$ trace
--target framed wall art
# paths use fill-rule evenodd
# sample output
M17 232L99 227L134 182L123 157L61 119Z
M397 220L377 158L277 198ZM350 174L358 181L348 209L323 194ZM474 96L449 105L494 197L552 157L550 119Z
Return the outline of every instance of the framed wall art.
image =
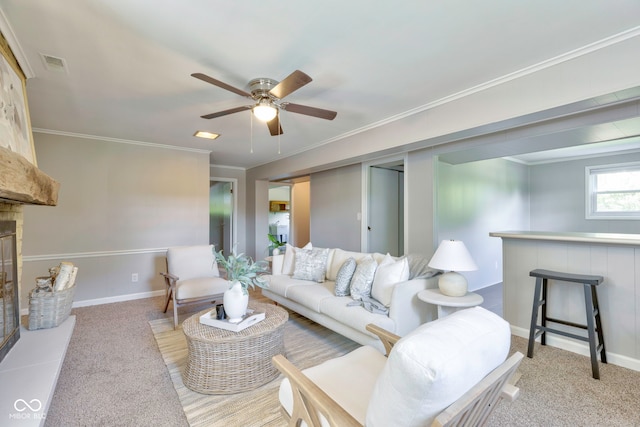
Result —
M31 163L36 165L35 153L29 115L27 106L26 87L26 81L5 39L0 34L0 51L1 55L0 62L0 146L6 148L23 156Z

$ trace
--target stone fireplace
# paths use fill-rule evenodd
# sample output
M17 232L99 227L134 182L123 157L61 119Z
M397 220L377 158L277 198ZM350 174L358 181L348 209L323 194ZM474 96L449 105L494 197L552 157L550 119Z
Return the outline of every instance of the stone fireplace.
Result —
M22 235L24 227L23 216L23 208L24 204L56 206L58 197L59 183L51 178L23 157L3 147L0 147L0 224L4 225L0 230L0 250L11 256L0 263L0 297L2 301L1 308L12 308L11 312L6 313L0 310L1 319L0 324L0 362L19 338L20 316L19 296L22 285Z

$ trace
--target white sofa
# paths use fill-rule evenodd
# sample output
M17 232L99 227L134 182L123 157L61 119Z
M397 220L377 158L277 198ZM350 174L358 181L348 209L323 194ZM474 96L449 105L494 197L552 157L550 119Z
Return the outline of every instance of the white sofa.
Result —
M335 296L336 275L347 258L354 258L357 262L370 254L380 264L385 258L385 254L372 254L345 251L337 248L328 250L324 282L297 279L293 273L292 255L300 249L289 247L284 255L277 255L272 258L272 274L267 276L269 287L262 290L263 295L271 299L279 304L363 345L371 345L384 353L384 349L376 335L366 330L366 325L371 323L400 336L404 336L422 324L437 319L437 308L417 299L417 293L424 289L437 287L437 277L433 277L437 272L426 267L427 259L411 255L407 257L410 279L395 283L387 283L389 295L387 315L371 311L361 306L347 306L355 300L350 296Z

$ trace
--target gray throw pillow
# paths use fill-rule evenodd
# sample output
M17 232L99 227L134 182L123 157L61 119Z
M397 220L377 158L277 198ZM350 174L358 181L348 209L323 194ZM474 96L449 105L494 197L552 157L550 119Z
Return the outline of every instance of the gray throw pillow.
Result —
M370 254L358 261L356 269L350 283L350 293L352 298L356 300L360 300L364 297L370 297L372 285L377 267L377 262Z
M350 295L350 283L356 269L357 265L356 261L352 256L344 262L338 271L336 276L335 285L335 296L346 296Z
M293 276L294 279L308 280L321 283L324 282L326 273L327 261L329 249L314 248L310 250L295 249L295 264Z

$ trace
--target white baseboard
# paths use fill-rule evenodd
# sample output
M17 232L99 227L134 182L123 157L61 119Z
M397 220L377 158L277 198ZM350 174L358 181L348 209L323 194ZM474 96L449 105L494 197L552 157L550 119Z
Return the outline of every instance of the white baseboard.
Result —
M546 341L547 345L565 350L588 357L590 357L590 352L588 344L572 340L567 338L556 336L548 333ZM609 363L637 371L640 371L640 360L632 358L628 356L617 354L606 350L607 362ZM524 328L518 327L511 325L511 334L524 338L528 340L529 336L529 330ZM540 342L540 337L536 341ZM606 343L606 336L605 338L605 345Z
M131 294L120 295L111 297L100 298L87 300L78 301L74 301L72 305L73 308L83 307L119 302L134 300L153 297L166 295L166 290L157 290L155 291L143 292L139 293ZM29 315L29 312L28 308L23 308L20 312L21 315Z

